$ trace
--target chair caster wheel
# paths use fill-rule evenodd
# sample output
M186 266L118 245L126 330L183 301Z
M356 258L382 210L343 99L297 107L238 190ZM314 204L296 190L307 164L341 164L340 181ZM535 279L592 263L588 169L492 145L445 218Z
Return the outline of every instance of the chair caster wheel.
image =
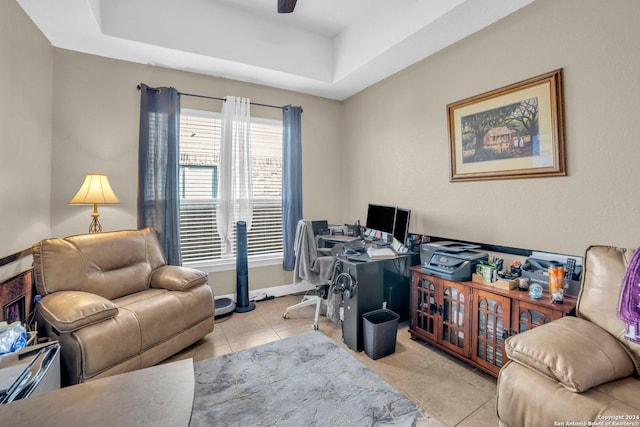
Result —
M318 329L318 324L315 324L315 322L312 326L313 330L318 330L319 328Z
M282 315L284 319L289 319L290 317L290 316L288 312L284 312L283 315Z

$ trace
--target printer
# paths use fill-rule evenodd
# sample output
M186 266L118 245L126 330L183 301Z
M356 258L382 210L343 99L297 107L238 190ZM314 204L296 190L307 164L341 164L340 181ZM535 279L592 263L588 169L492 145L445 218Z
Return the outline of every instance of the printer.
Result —
M428 274L448 280L455 281L467 281L471 280L472 274L475 270L477 264L482 261L488 260L488 254L475 250L481 247L478 245L449 241L441 241L422 244L420 249L421 263L424 272Z

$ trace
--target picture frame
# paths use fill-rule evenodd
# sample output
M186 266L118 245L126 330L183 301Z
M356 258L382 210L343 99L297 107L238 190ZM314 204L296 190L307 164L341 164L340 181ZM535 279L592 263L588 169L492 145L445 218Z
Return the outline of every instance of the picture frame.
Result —
M450 149L450 182L558 176L566 176L565 158L562 83L562 68L526 80L447 105Z
M7 304L3 308L3 320L9 324L17 321L22 324L26 321L25 312L25 297L24 295Z

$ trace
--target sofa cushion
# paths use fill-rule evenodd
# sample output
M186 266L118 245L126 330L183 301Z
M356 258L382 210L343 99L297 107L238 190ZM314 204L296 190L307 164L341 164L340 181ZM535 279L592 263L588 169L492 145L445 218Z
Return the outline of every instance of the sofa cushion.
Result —
M119 307L110 301L97 295L85 292L77 291L63 291L57 293L45 296L40 302L40 306L39 310L43 318L53 327L60 332L71 332L86 326L117 316Z
M189 289L206 283L208 278L207 273L187 267L169 265L165 265L155 270L152 274L150 282L150 287L178 291L184 291Z
M583 392L603 383L633 375L634 369L633 360L618 340L599 327L586 320L573 317L565 317L509 338L505 342L507 356L516 362L535 370L552 379L559 382L570 391Z
M605 246L591 246L586 250L581 289L576 308L577 317L583 318L597 325L613 336L618 337L620 341L631 353L638 372L640 372L640 344L624 339L625 323L617 317L618 302L625 271L635 251L634 249L628 249Z
M498 378L497 397L497 413L499 421L508 426L549 426L568 425L567 421L572 421L574 425L606 425L607 420L617 420L620 426L624 422L633 423L637 421L630 417L640 415L640 404L637 397L640 393L640 380L631 377L609 382L581 393L577 393L570 391L559 383L520 364L510 361L501 370Z
M94 293L110 300L132 293L148 289L151 272L165 263L161 246L156 233L151 227L141 230L129 230L79 235L62 238L46 239L33 245L34 269L38 294L45 295L60 291L74 290Z
M167 340L207 318L213 316L211 291L208 286L199 286L187 292L171 291L160 289L151 289L117 299L112 301L119 306L120 311L129 311L134 314L138 322L141 333L140 349L144 351Z
M162 343L174 339L188 329L208 318L213 318L213 298L210 286L200 286L185 292L149 289L114 300L113 303L119 307L117 316L77 330L68 337L60 337L63 346L70 340L75 341L75 347L81 347L86 350L73 353L81 359L76 361L81 367L78 371L83 380L104 376L108 372L117 372L117 366L123 366L135 369L149 365L141 364L140 356L153 349L161 347ZM164 358L171 354L164 354Z
M120 309L117 316L77 330L68 337L64 335L60 339L63 349L67 340L73 340L77 342L77 347L84 350L73 353L75 362L80 364L82 379L92 378L113 367L139 357L141 350L141 338L142 332L135 314L127 310ZM134 369L140 368L139 361L135 361Z

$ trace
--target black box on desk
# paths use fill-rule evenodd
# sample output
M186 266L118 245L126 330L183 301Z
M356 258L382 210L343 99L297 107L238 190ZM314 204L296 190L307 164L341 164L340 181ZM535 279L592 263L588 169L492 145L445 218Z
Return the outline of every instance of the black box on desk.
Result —
M543 290L548 292L549 289L548 284L548 270L549 261L537 259L533 259L535 263L543 267L543 269L530 270L526 266L533 264L526 261L521 271L521 277L528 279L530 284L536 283L542 286ZM572 297L577 297L580 290L581 280L575 280L565 279L564 282L565 283L564 287L565 295Z

